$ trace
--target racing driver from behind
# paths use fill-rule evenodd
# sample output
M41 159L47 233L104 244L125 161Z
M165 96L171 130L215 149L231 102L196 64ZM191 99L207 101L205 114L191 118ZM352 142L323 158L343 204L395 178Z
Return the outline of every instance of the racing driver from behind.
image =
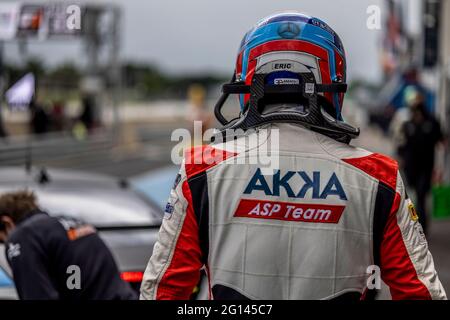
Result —
M226 137L233 130L242 132L229 144L222 141L190 149L186 154L168 201L164 220L141 286L141 299L188 299L199 281L202 268L206 272L210 299L335 299L350 300L373 299L378 289L369 279L379 271L381 278L388 286L393 299L447 299L439 279L422 229L411 201L408 197L396 161L386 156L351 146L350 141L358 136L359 130L346 123L341 115L346 84L346 61L344 48L337 34L321 19L290 12L266 17L246 34L241 44L232 81L223 87L223 94L216 107L216 115L225 128L221 135ZM241 117L228 123L221 113L221 107L229 94L239 94ZM253 158L266 151L277 157L271 171ZM257 148L248 141L258 141Z

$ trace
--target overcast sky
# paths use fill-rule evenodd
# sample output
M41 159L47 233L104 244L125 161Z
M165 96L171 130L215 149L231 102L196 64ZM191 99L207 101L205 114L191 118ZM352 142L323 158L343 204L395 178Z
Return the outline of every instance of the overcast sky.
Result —
M380 5L383 10L383 0L201 0L110 0L109 3L116 3L123 9L121 38L122 44L120 55L123 60L130 60L156 63L162 70L174 73L199 72L211 70L230 75L234 67L237 48L243 35L261 18L270 14L286 10L294 10L316 16L327 22L340 36L346 48L349 78L365 78L372 81L378 80L380 75L379 64L379 49L381 30L369 30L366 26L368 15L366 11L369 5ZM51 64L74 60L80 63L85 63L82 47L77 43L48 41L40 43L34 42L28 46L29 55L41 57L46 63ZM21 60L16 43L5 44L6 61Z

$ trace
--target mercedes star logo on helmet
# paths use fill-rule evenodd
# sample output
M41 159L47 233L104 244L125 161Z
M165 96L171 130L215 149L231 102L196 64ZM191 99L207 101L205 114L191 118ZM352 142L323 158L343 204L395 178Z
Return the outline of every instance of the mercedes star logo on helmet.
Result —
M296 37L300 32L300 28L297 24L290 22L289 22L282 24L278 29L278 33L282 38L291 39Z

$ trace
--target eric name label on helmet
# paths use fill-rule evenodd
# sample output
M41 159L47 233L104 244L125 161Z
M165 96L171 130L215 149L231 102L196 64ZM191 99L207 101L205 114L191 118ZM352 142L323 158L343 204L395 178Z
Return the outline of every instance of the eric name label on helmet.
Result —
M272 64L272 69L275 70L285 70L292 69L292 64L290 63L276 63Z

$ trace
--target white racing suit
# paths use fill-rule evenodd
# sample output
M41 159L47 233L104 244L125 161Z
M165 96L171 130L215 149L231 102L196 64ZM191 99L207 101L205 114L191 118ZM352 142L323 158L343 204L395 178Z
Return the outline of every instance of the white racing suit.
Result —
M210 299L326 299L339 298L362 299L372 296L370 272L381 271L381 277L389 288L393 299L445 299L446 295L438 277L427 243L413 206L408 198L395 161L383 155L370 152L344 144L294 124L272 124L260 128L278 130L277 138L271 133L262 136L262 129L245 134L230 151L225 144L197 147L188 152L171 193L157 243L144 275L141 291L141 299L188 299L199 280L200 271L203 267L208 277ZM277 157L277 163L272 173L267 173L257 161L251 161L261 150L267 150ZM250 137L258 140L258 152L248 142Z

